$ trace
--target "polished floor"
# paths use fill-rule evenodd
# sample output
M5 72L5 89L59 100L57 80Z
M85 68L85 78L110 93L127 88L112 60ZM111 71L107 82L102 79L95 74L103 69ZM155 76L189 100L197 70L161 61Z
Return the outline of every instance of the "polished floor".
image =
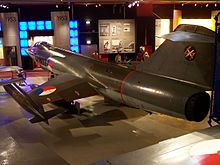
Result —
M216 126L191 133L176 138L168 139L154 145L137 150L124 154L110 158L106 160L102 160L89 165L135 165L135 164L142 165L201 165L220 165L220 125Z
M0 87L0 162L4 165L10 164L15 165L21 164L34 165L42 165L46 164L61 165L69 164L76 165L84 165L113 157L125 153L146 147L150 145L155 144L163 140L172 138L189 133L193 131L209 127L206 121L198 123L187 121L155 113L151 115L144 111L126 107L119 107L106 104L101 96L95 96L80 100L81 106L85 111L80 115L73 115L61 114L49 120L49 125L42 122L40 123L32 124L27 120L32 116L26 112ZM33 83L40 84L48 79L45 77L34 77L27 80L28 84ZM45 109L52 109L55 105L47 104Z

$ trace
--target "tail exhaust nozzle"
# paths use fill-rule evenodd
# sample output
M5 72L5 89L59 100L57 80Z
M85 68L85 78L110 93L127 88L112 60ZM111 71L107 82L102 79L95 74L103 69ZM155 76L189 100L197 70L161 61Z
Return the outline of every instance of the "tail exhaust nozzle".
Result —
M185 116L187 120L192 121L200 122L201 121L206 117L209 111L210 103L210 99L209 95L205 92L203 92L195 94L188 99L185 106Z

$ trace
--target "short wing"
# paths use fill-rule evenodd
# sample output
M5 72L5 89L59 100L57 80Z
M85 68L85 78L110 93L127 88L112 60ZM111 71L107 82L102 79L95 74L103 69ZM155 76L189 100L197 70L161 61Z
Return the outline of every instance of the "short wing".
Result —
M68 74L64 74L66 75L58 76L55 78L50 80L34 89L29 92L29 96L35 101L39 103L44 104L60 100L71 101L73 100L91 96L96 95L97 93L88 83L88 82L83 79L78 78Z

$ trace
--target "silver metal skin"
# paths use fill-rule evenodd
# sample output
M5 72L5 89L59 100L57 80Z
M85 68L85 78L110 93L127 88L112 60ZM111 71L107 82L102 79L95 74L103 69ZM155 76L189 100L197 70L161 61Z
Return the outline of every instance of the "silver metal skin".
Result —
M210 100L209 95L204 91L211 90L211 77L206 78L207 73L212 75L212 66L206 66L198 67L198 61L209 61L209 65L213 63L213 59L212 48L214 50L213 43L210 43L213 32L205 28L192 25L188 26L181 25L179 33L187 31L190 35L192 41L186 42L186 36L182 41L178 37L178 41L172 42L172 34L169 38L152 56L147 62L141 64L135 69L124 68L118 65L97 60L85 55L79 54L53 46L45 42L38 42L32 47L27 49L26 51L34 61L40 64L42 68L46 69L58 75L58 77L40 86L41 88L49 84L57 88L55 92L45 96L36 95L38 87L29 93L30 98L43 104L49 102L62 99L68 101L84 97L91 96L98 93L111 100L130 106L143 109L149 111L155 111L174 116L184 118L191 121L202 121L208 115ZM179 66L176 71L181 70L181 74L175 73L175 70L169 70L170 65L175 66ZM196 52L196 58L188 60L187 56ZM207 44L204 44L205 41L200 42L200 38L208 38ZM189 67L193 74L189 77L187 76ZM203 59L207 56L211 57L211 60ZM202 51L206 56L199 56ZM200 71L204 71L206 75L200 74ZM199 33L202 31L208 32L208 36L206 33ZM199 81L193 77L198 77ZM186 29L195 29L190 31ZM200 28L200 31L195 30ZM163 64L166 62L167 66ZM204 35L206 37L200 37Z

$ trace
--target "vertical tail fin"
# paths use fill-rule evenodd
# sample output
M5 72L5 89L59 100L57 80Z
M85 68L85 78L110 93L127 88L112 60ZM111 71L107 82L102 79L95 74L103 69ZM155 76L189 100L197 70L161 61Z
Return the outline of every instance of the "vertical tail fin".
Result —
M148 73L166 77L172 79L176 79L182 81L184 81L211 89L212 85L212 80L214 61L214 32L204 27L195 25L179 25L175 31L169 34L163 36L166 40L152 55L147 61L137 66L137 70L140 70Z

